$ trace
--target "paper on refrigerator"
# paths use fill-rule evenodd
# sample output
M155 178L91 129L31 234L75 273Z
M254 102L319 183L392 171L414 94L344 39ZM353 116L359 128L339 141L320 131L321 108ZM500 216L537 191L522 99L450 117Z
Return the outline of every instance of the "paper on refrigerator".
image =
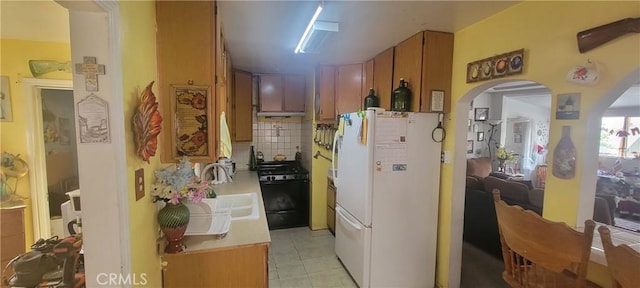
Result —
M394 171L399 172L407 170L408 157L407 140L407 119L394 117L378 117L375 130L375 157L374 161L375 171L382 172Z

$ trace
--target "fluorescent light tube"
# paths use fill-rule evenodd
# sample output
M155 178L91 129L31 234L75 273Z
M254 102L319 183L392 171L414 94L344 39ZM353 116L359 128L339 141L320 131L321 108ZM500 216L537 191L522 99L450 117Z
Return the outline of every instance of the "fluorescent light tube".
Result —
M307 26L301 38L294 51L295 54L303 52L302 49L303 43L306 41L310 34L312 28L319 15L323 9L323 6L321 2L318 7L310 21Z

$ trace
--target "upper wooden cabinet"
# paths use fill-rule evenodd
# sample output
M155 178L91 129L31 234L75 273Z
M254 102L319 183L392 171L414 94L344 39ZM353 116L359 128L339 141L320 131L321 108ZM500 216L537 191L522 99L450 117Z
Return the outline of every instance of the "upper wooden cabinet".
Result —
M363 71L362 92L362 98L364 103L364 98L368 95L369 91L369 89L375 87L373 86L374 78L374 59L370 59L364 63Z
M216 26L215 1L158 1L156 2L158 78L159 103L167 103L162 106L163 126L161 160L165 162L172 162L182 157L183 152L187 151L187 156L196 161L215 161L217 157L216 153L216 127L218 122L216 112L216 57L221 51L215 47L218 36ZM197 96L200 103L206 103L204 114L196 120L202 124L194 133L177 133L176 127L184 128L184 120L179 127L175 121L181 117L188 117L183 113L179 113L175 103L186 103L186 101L176 102L178 96L176 90L172 85L183 87L193 86L198 87L199 91L207 91L206 95ZM195 120L188 122L194 124Z
M259 75L259 94L260 112L283 112L284 85L282 76L278 75Z
M315 120L335 120L336 117L335 112L335 95L336 67L328 65L321 65L316 68L315 83L316 84L315 91Z
M305 81L304 76L300 75L263 74L259 76L259 100L260 112L291 113L298 113L303 114L305 109Z
M252 122L253 118L252 111L252 83L253 81L251 73L237 70L233 74L233 90L234 94L231 100L233 108L233 121L234 125L231 134L234 141L242 142L247 141L252 141Z
M297 112L305 112L305 80L304 76L300 75L284 75L284 111Z
M336 86L336 113L339 115L358 111L362 109L362 102L363 64L350 64L348 65L341 65L337 67Z
M398 87L402 77L408 84L408 88L412 91L411 106L411 111L415 112L420 111L420 91L422 83L422 58L423 54L422 50L423 38L423 33L420 32L398 44L395 48L392 90Z
M392 90L394 53L394 47L392 47L379 54L374 58L373 85L376 94L380 100L380 107L390 111L391 107L391 96Z
M393 89L397 88L401 77L408 81L408 86L412 93L412 98L411 111L418 112L450 112L451 100L451 83L453 48L453 34L444 32L424 31L413 36L398 44L395 48L393 74ZM441 101L436 101L438 105L442 107L442 111L434 110L432 106L432 96L434 91L445 93Z
M453 45L454 35L450 33L430 31L424 31L423 61L421 99L420 112L438 112L432 110L432 92L435 90L444 92L443 107L443 112L449 113L451 109L451 93L452 75Z

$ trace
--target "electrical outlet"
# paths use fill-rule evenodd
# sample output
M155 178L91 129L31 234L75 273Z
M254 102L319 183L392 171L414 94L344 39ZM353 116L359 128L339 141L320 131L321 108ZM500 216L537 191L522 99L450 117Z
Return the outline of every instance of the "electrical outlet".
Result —
M145 196L144 172L144 171L143 167L135 171L135 178L134 182L135 184L135 189L136 201L139 200Z

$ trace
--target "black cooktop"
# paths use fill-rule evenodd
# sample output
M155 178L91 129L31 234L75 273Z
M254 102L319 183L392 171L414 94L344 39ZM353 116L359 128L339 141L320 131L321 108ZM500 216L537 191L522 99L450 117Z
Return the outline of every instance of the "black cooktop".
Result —
M285 180L304 179L308 179L308 170L301 166L299 162L295 161L266 161L264 162L260 162L257 167L257 170L260 181L274 181Z

